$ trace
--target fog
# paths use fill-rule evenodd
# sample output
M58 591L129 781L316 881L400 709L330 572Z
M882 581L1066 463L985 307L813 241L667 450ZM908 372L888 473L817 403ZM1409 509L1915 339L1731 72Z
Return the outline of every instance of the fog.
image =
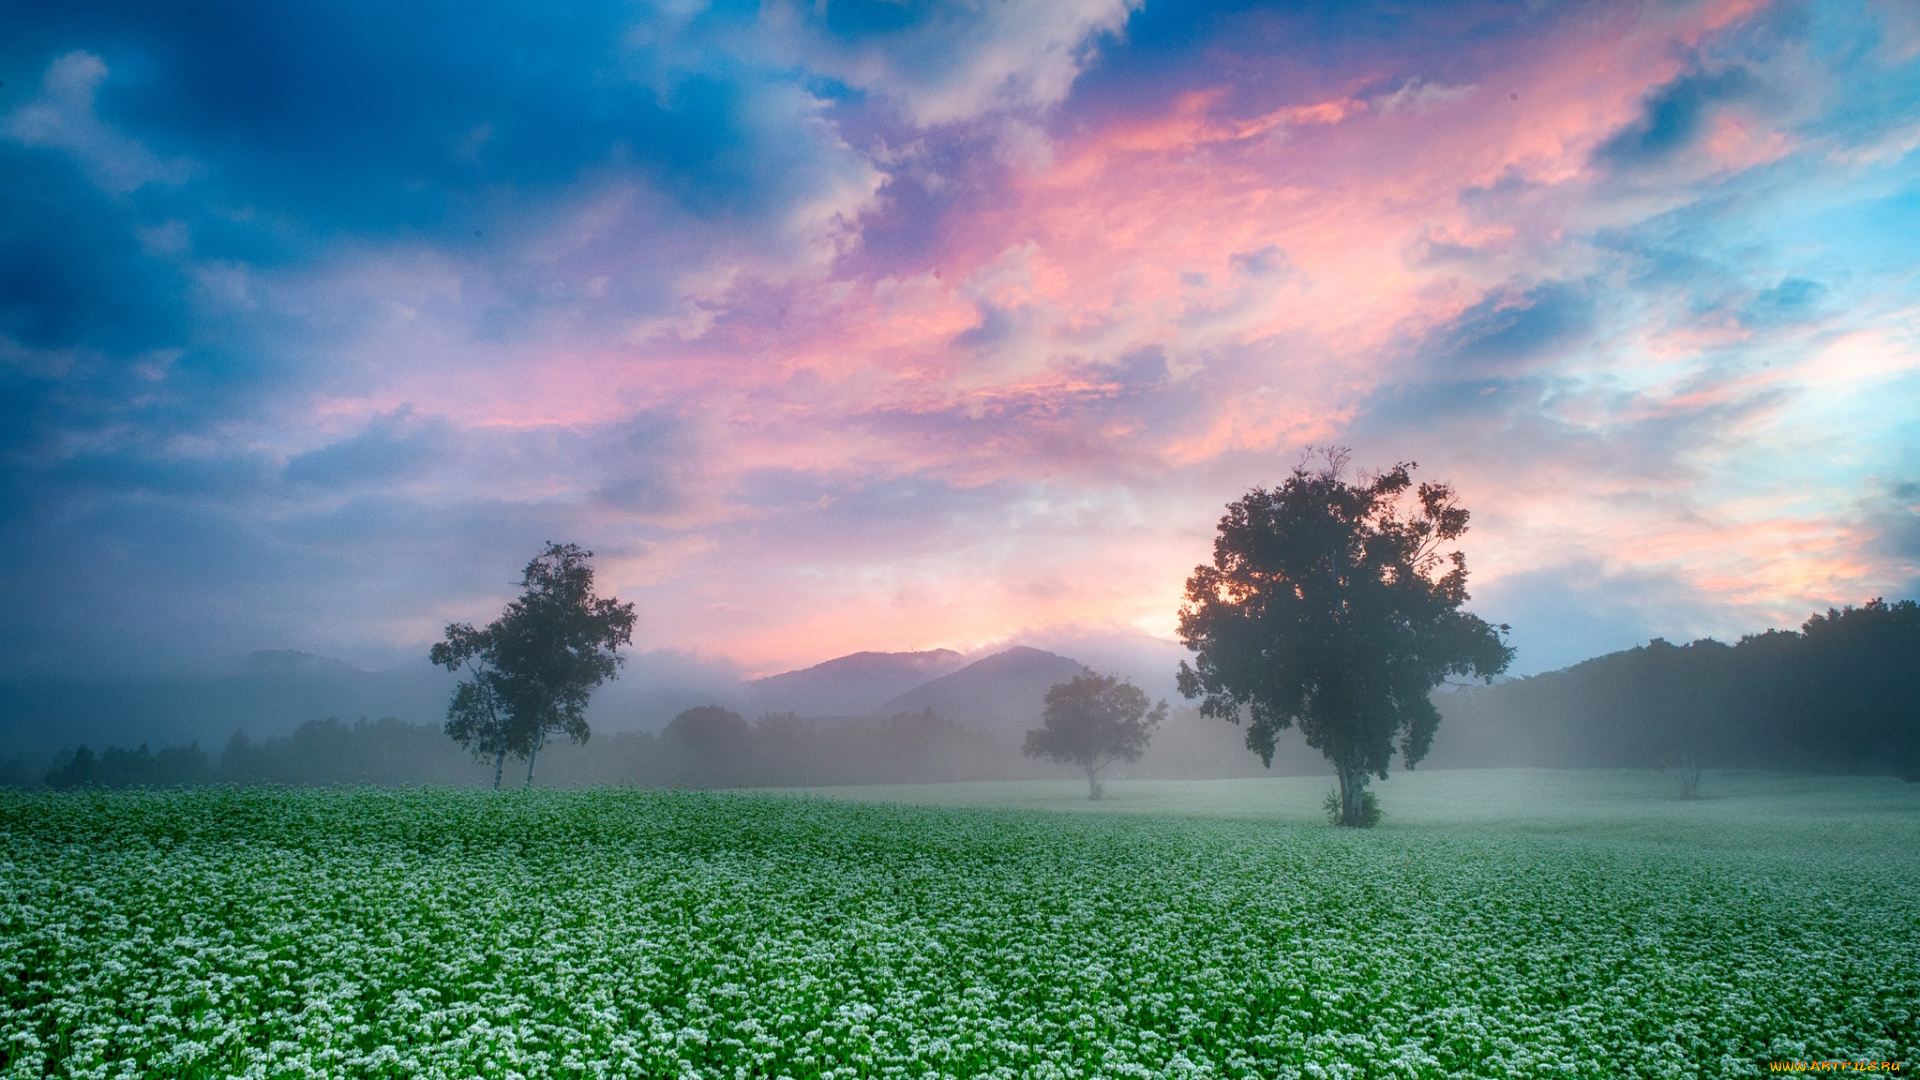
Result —
M1072 643L1104 665L1025 644L969 657L949 652L855 654L778 676L744 681L726 666L667 651L642 654L594 698L588 744L552 743L539 756L535 780L542 786L782 787L1048 778L1072 771L1021 754L1024 732L1040 725L1046 689L1088 671L1112 672L1150 689L1168 688L1179 651L1167 643L1113 638ZM1679 646L1661 639L1530 678L1436 691L1442 722L1423 769L1507 767L1662 767L1684 759L1709 767L1920 775L1920 693L1908 674L1920 652L1920 610L1903 601L1813 616L1798 632L1770 631L1729 644L1706 639ZM110 786L234 782L480 785L492 783L492 762L476 761L439 731L454 677L424 664L377 673L299 653L256 653L225 674L136 679L14 681L0 686L0 781L26 786ZM1205 717L1175 696L1170 716L1140 760L1110 765L1107 778L1191 779L1326 773L1324 758L1289 730L1268 767L1245 747L1239 725ZM524 783L525 763L508 762L507 782Z

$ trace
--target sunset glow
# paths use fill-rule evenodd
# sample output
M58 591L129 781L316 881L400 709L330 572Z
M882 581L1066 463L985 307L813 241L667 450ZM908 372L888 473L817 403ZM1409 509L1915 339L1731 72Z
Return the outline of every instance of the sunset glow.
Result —
M766 674L861 649L977 648L1078 630L1171 636L1184 576L1206 558L1223 504L1286 475L1307 445L1346 443L1364 467L1415 460L1475 512L1467 543L1477 612L1512 627L1522 673L1645 641L1789 626L1824 606L1914 595L1920 568L1920 16L1901 2L1591 2L1412 6L833 3L589 5L563 21L547 5L490 4L456 34L424 17L331 2L278 10L43 5L0 50L0 391L5 403L5 566L15 611L0 642L12 670L57 669L114 652L132 664L202 664L247 649L296 648L378 667L419 658L447 620L489 617L544 540L575 540L597 551L606 590L639 603L637 641Z

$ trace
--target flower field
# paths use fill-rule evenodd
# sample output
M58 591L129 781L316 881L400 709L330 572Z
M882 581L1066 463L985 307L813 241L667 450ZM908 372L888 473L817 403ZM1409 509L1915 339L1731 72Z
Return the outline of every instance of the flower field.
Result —
M1473 829L1352 831L1265 822L858 805L766 796L618 791L520 792L218 790L0 795L0 1075L11 1077L934 1077L1710 1077L1765 1074L1772 1060L1914 1061L1920 1021L1920 848L1854 843L1844 820L1815 844L1705 847Z

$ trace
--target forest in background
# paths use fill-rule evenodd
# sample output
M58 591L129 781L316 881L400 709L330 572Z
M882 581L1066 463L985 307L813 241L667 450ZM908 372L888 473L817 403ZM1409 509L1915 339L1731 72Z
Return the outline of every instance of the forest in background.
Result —
M1875 602L1813 616L1798 630L1748 635L1732 645L1707 638L1680 646L1661 640L1539 676L1438 694L1443 721L1425 768L1662 766L1689 759L1705 767L1884 773L1920 781L1920 612L1913 601ZM704 722L673 725L660 734L626 731L596 734L586 745L558 744L541 756L539 782L544 786L748 787L961 781L1058 777L1064 770L1022 757L1019 731L958 723L926 710L883 718L808 718L776 712L752 720L714 709ZM161 748L80 748L0 759L0 783L29 787L108 787L232 783L482 786L492 782L491 765L475 761L435 727L389 719L353 722L310 720L288 735L257 741L238 734L217 752L192 744ZM1178 708L1140 761L1117 771L1120 775L1169 779L1267 775L1241 743L1243 729ZM1320 756L1289 732L1271 772L1296 776L1326 771Z
M769 713L752 722L730 713L733 723L681 725L660 733L625 731L596 734L585 744L555 743L541 753L537 785L568 788L620 783L643 787L769 787L1058 778L1063 769L1022 757L1022 733L958 723L925 712L884 718L816 719ZM21 755L0 762L0 783L26 787L153 787L226 783L316 786L347 784L474 787L492 784L492 766L459 749L439 728L391 719L309 721L288 735L257 741L238 735L216 752L191 744L160 749L78 748L46 758ZM1119 775L1179 779L1268 775L1240 744L1241 730L1184 710L1174 713L1143 760L1116 771ZM1297 743L1276 758L1274 771L1287 776L1324 772L1318 754ZM509 761L505 786L520 787L526 766Z
M1444 720L1429 767L1513 766L1611 767L1665 765L1688 759L1708 767L1882 773L1920 781L1920 610L1912 601L1876 601L1812 616L1798 632L1771 630L1729 645L1709 638L1678 646L1662 639L1539 676L1445 694L1439 699Z

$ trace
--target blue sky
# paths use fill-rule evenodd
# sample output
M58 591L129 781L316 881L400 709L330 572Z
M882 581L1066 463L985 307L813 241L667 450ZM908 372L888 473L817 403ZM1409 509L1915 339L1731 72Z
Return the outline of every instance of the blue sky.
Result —
M1462 492L1476 611L1510 624L1526 671L1645 641L1793 625L1816 607L1913 594L1920 574L1920 154L1920 17L1908 3L1610 2L1415 4L896 3L712 4L12 4L0 59L0 569L14 613L0 629L0 672L215 667L250 649L296 648L378 667L418 658L447 620L489 618L545 539L594 547L608 588L640 603L639 644L765 673L860 649L962 648L1113 633L1170 636L1180 590L1227 500L1283 477L1307 444L1348 443L1362 465L1412 459Z

